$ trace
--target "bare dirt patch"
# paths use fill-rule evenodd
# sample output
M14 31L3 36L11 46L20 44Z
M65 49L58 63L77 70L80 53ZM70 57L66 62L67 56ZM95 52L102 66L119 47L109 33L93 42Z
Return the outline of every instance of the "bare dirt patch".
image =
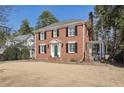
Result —
M107 65L96 66L94 65L89 65L63 64L52 63L44 62L22 61L18 61L18 62L15 61L13 62L10 61L5 63L0 64L0 86L3 86L8 87L6 86L12 87L10 86L17 87L28 87L32 86L37 87L41 86L46 87L44 86L53 87L70 87L81 86L79 87L88 86L100 87L117 86L124 86L124 68L118 68L113 66Z

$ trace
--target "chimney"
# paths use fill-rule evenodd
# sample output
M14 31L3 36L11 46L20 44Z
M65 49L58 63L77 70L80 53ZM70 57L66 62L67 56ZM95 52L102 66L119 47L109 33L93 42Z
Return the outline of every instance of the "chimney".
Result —
M93 39L93 15L91 11L89 14L89 41L92 41Z

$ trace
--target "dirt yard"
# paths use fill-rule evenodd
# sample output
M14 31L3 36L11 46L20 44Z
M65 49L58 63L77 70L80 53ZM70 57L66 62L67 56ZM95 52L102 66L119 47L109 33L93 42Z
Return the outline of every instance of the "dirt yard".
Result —
M124 88L124 68L120 68L108 65L102 65L98 66L92 65L85 65L67 64L50 63L46 62L18 62L20 61L16 62L15 61L11 62L10 61L8 62L0 62L0 86L11 87L11 86L16 87L20 86L21 87L28 87L32 86L37 87L41 86L44 87L48 86L49 87L72 87L81 86L79 87L88 86L100 87L117 86L123 86Z

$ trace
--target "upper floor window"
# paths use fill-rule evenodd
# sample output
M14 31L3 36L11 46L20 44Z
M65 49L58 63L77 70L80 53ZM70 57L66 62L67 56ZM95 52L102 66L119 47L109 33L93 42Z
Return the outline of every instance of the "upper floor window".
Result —
M66 36L76 36L77 34L77 26L70 26L66 29L67 33L66 31Z
M52 30L52 37L58 37L59 35L59 30L57 28L56 30Z
M45 40L46 38L46 32L41 32L40 35L40 40Z
M44 40L45 38L45 34L46 33L42 32L40 34L40 40Z

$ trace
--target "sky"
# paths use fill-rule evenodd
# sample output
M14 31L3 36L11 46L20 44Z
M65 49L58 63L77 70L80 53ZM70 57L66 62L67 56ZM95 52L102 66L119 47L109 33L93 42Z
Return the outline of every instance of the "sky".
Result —
M14 30L18 30L21 24L22 20L27 19L28 19L28 20L30 24L30 26L34 27L35 26L39 15L41 15L44 10L48 10L49 11L60 21L62 21L70 19L78 19L87 20L88 18L88 16L89 12L93 11L94 7L95 6L83 5L72 5L74 6L70 5L38 5L40 6L36 5L16 5L18 6L13 6L12 12L10 14L8 20L9 18L8 26L14 29Z

